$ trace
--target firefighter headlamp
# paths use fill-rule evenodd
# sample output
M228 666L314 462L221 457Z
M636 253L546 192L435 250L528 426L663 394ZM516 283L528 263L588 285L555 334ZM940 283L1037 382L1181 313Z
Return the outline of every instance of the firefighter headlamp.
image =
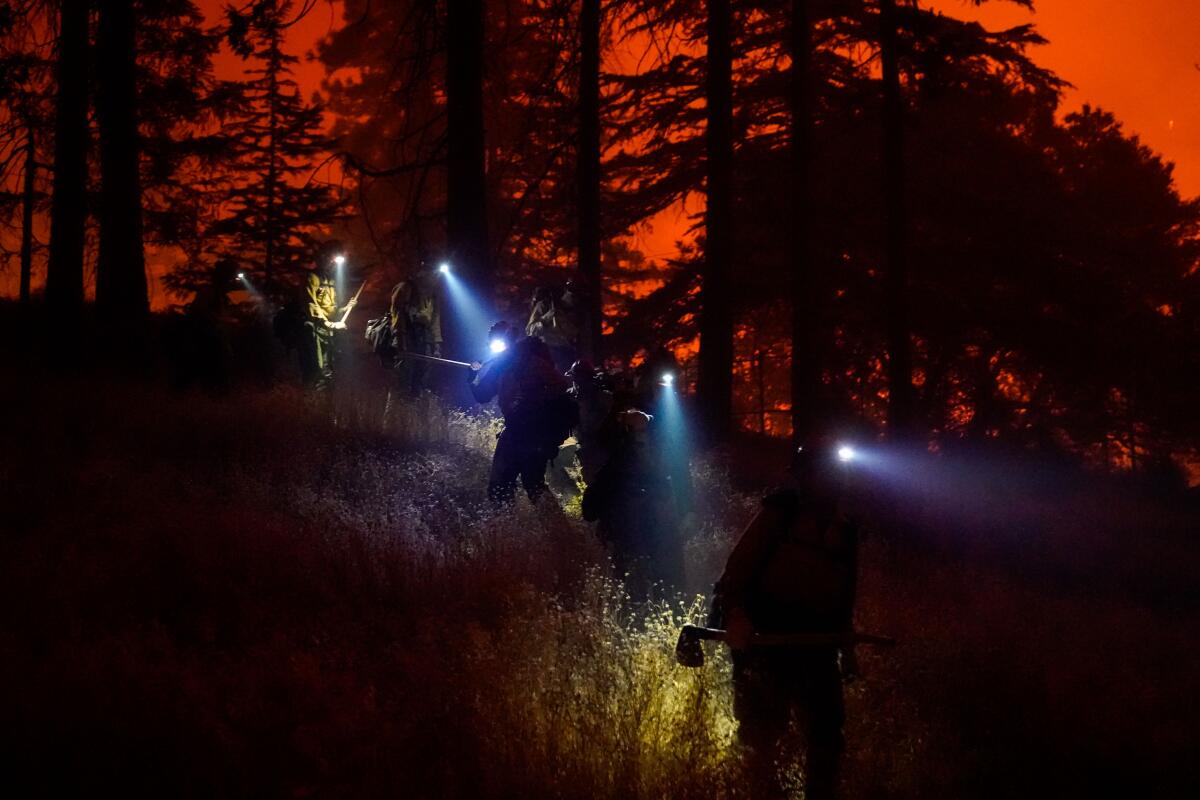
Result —
M333 259L335 264L339 267L343 266L346 260L344 255L338 254Z
M489 345L490 351L494 354L499 354L503 352L507 349L507 344L502 338L495 338L490 341Z
M661 385L668 387L672 387L675 381L675 377L673 373L669 372L665 372L661 377Z
M451 272L450 265L444 262L439 265L438 270L439 274L447 275Z
M858 455L854 448L849 445L840 445L837 450L836 453L838 460L842 463L849 463L855 460Z

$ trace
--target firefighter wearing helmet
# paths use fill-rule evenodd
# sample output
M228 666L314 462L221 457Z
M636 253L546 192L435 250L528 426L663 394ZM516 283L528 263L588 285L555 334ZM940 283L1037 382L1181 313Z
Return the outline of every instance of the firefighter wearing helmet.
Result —
M740 741L753 779L760 782L755 796L781 796L778 768L793 754L781 752L791 722L797 722L804 748L805 797L816 800L836 797L844 737L843 679L852 676L856 668L852 647L761 647L750 644L755 634L842 634L852 631L857 579L858 529L838 509L846 458L835 448L820 444L797 450L785 485L765 498L760 511L741 535L714 590L711 623L727 629L727 640L733 651L734 708Z

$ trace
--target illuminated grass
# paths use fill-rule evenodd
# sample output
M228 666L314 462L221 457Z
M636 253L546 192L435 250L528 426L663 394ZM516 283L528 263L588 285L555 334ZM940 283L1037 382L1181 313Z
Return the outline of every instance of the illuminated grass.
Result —
M707 591L756 499L732 489L722 467L704 462L695 468L697 517L686 546L689 594L648 610L635 607L608 574L601 546L575 512L519 500L509 513L489 507L484 490L497 420L448 410L429 399L386 406L381 393L351 392L317 401L288 389L223 399L169 398L155 390L85 384L49 386L16 396L16 408L0 421L7 457L0 460L9 531L0 540L0 699L10 721L1 734L16 794L69 795L104 787L153 796L218 796L739 798L747 792L733 740L727 656L714 645L702 670L678 668L671 655L679 625L702 615L694 593ZM847 795L852 798L999 797L1092 790L1089 774L1127 786L1137 773L1097 769L1111 763L1148 764L1162 786L1176 785L1196 741L1186 711L1190 612L1166 614L1117 595L1083 598L983 563L967 564L905 549L878 537L864 551L860 627L900 638L896 651L861 653L866 678L848 691Z

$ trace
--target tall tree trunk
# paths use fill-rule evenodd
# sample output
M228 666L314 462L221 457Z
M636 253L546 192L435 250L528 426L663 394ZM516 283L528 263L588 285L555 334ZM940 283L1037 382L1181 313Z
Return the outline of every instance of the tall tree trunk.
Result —
M47 269L46 300L49 311L57 321L55 329L69 336L80 319L84 300L83 267L85 234L88 131L88 3L64 0L60 4L60 24L56 73L57 85L50 249Z
M25 156L24 161L24 175L20 261L19 303L22 309L28 309L30 302L32 263L33 225L34 207L36 199L36 176L37 170L35 128L31 120L27 119L26 124Z
M707 161L707 194L705 224L706 244L701 303L698 389L709 436L716 440L726 438L731 428L732 399L733 307L730 278L732 254L732 173L733 147L732 120L732 57L730 0L708 0L707 11L706 149Z
M99 127L101 178L100 231L97 271L96 303L98 320L121 353L136 355L143 341L149 307L143 246L141 185L139 167L139 141L135 71L135 18L132 0L100 0L97 43L98 67L97 116Z
M908 230L904 152L904 115L899 70L897 19L895 0L880 0L880 37L883 91L882 125L883 131L882 154L884 203L886 217L884 294L888 359L887 368L889 392L888 421L891 436L901 439L913 434L914 391L911 380L912 364L908 299Z
M264 239L264 257L263 272L264 286L271 292L275 290L274 275L274 254L278 227L277 223L276 194L278 176L277 171L277 112L279 61L273 57L267 68L271 70L268 79L268 101L269 105L268 128L268 137L266 187L266 204L263 221ZM276 39L273 55L278 54L279 43Z
M603 310L600 239L601 144L600 139L600 78L601 0L581 0L580 17L581 43L581 59L579 85L579 124L577 150L578 212L578 257L583 286L584 311L581 350L586 357L597 361L601 356Z
M447 0L447 238L451 257L487 307L493 305L493 278L489 254L486 205L485 142L483 115L483 91L485 6L483 0Z
M810 239L811 191L809 186L812 143L812 26L808 11L808 0L792 0L790 35L791 68L789 105L791 114L791 217L789 227L793 298L791 385L793 443L802 444L816 431L820 385L818 327L818 282L811 254Z

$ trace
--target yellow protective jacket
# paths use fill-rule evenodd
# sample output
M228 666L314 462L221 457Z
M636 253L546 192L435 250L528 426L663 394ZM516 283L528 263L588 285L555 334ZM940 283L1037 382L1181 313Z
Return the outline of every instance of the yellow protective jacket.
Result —
M314 272L308 275L305 290L308 317L311 322L335 322L339 320L343 310L339 309L335 284L331 279L319 275Z
M440 317L440 303L436 293L436 286L429 286L420 277L399 282L392 290L389 314L393 330L398 337L406 338L408 326L423 328L426 341L431 344L441 344L443 340Z

